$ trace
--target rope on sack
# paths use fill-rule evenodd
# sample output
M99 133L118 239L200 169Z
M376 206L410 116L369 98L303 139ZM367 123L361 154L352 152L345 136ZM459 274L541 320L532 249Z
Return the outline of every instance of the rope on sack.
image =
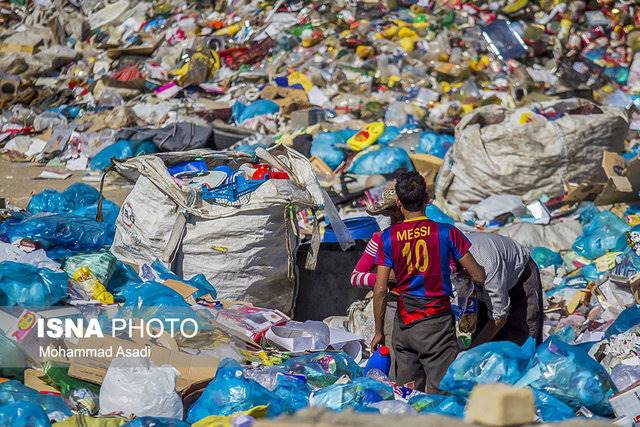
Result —
M288 280L293 282L294 287L290 312L290 317L294 317L297 299L299 292L299 277L296 273L297 269L297 255L291 245L291 232L290 227L296 227L296 231L295 235L296 241L295 247L299 247L299 235L300 235L295 218L296 212L295 205L292 203L288 203L284 209L285 233L285 241L288 258L288 267L287 276Z
M115 169L113 165L111 165L104 171L100 181L99 196L97 204L96 221L101 223L103 220L103 201L104 197L103 192L105 180L107 174Z

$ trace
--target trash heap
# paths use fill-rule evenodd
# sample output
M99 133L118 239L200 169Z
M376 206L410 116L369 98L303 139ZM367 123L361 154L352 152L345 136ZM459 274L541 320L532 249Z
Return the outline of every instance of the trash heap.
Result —
M100 191L83 183L35 194L24 211L13 207L0 211L0 378L0 425L58 426L247 425L309 407L400 415L441 414L478 422L476 396L489 395L502 403L516 386L520 423L603 417L629 426L639 414L640 348L640 137L640 9L635 2L619 0L375 1L187 1L14 0L3 3L0 45L0 151L7 160L44 164L49 171L62 169L87 175L122 176L134 185L122 205L104 199ZM364 371L372 327L369 301L357 301L347 315L301 322L291 319L298 291L297 252L303 242L311 247L304 263L311 271L322 255L322 244L337 242L343 250L379 228L361 227L364 204L380 198L385 184L401 170L419 170L435 197L425 212L429 218L472 229L503 234L531 247L543 276L545 291L545 341L541 345L492 342L461 353L441 383L446 395L425 394L394 383L379 369ZM183 332L138 339L116 333L117 319L154 322L153 333L180 324ZM47 323L52 317L96 323L108 335L70 338Z

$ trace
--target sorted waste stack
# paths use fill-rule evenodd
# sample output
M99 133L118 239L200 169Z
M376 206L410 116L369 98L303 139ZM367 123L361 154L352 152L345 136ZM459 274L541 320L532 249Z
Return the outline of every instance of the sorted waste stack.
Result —
M381 2L234 1L230 2L53 0L3 2L0 47L0 150L6 159L46 164L47 170L79 172L90 182L104 172L130 180L134 188L121 206L102 198L99 191L85 183L35 194L25 211L3 206L0 222L0 425L59 426L250 426L262 418L293 415L309 407L339 412L349 410L415 419L433 413L481 423L606 419L628 427L640 413L640 199L639 194L640 6L621 0L558 1L537 0ZM430 219L509 236L531 247L545 285L545 341L541 344L488 343L461 353L442 381L443 395L421 393L397 384L377 368L364 373L373 325L370 300L354 302L348 315L294 322L297 247L304 241L312 247L304 264L311 269L322 252L320 234L347 249L353 239L369 239L373 228L356 226L366 202L379 199L386 182L405 169L422 172L436 199L425 211ZM198 335L137 340L123 334L101 338L36 337L36 319L93 319L196 319ZM38 348L77 350L98 347L112 355L80 357L38 352ZM482 418L483 394L492 392L492 418Z

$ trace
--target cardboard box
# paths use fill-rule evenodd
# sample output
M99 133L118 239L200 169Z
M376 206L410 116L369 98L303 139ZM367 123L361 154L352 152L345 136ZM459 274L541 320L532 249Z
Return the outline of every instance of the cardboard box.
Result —
M409 155L412 162L417 171L424 177L427 184L428 189L434 188L436 178L439 170L443 164L444 160L430 154L418 153L414 153Z
M596 198L595 203L598 205L604 205L623 202L628 202L640 200L638 193L640 190L640 159L635 159L628 162L621 156L615 153L609 152L603 152L602 166L607 179L603 190Z
M59 390L51 386L41 379L40 377L44 376L44 372L40 370L32 369L26 369L24 373L24 385L33 389L39 392L50 393L59 393Z
M142 342L135 342L109 336L102 338L84 338L75 343L67 342L67 348L76 350L89 349L102 349L106 351L111 350L112 357L105 357L93 356L69 358L70 366L68 375L97 384L101 384L113 358L121 348L124 351L139 351L149 346L149 358L158 366L168 364L174 367L181 373L176 382L176 389L181 392L196 383L208 380L214 377L219 363L219 359L209 356L193 355L176 350L177 346L172 350L146 341Z

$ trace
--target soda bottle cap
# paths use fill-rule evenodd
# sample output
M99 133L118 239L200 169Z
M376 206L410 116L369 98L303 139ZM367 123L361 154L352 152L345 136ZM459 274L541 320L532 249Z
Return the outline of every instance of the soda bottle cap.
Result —
M389 356L390 352L388 347L383 345L379 347L379 353L383 356Z

